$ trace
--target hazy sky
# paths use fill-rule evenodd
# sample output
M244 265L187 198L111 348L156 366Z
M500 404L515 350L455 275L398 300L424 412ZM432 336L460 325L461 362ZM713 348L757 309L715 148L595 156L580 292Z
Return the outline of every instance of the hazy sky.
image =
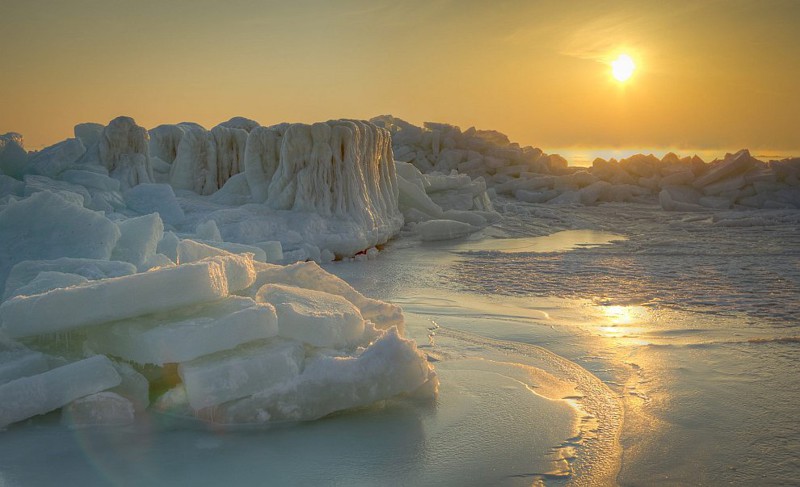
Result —
M522 144L542 147L593 146L800 149L800 0L594 1L560 0L288 1L0 0L0 132L22 132L30 149L71 136L73 124L86 121L106 123L117 115L131 115L144 127L192 120L209 127L236 115L267 123L367 117L388 113L418 124L428 120L500 130ZM608 62L624 51L639 65L633 77L623 85L611 78Z

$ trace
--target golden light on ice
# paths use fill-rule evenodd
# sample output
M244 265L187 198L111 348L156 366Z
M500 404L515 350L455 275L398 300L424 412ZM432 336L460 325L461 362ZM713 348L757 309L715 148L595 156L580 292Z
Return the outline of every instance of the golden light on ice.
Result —
M626 54L620 54L617 59L611 62L612 72L615 79L621 82L628 80L632 75L636 68L636 66L632 58Z

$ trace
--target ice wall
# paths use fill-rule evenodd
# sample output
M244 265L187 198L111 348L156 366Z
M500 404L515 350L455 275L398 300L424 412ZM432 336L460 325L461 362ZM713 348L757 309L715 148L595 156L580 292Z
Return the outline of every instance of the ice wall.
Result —
M124 188L129 188L143 183L155 182L149 152L149 136L147 130L137 125L131 117L117 117L105 127L96 145L96 161L106 168L111 176L119 180ZM93 162L93 153L87 161Z
M310 125L296 124L290 125L281 138L279 163L272 174L267 188L262 187L256 190L267 194L266 205L277 210L295 210L315 212L322 215L352 218L381 234L392 234L398 230L401 223L397 204L398 192L389 132L366 122L340 120ZM267 143L261 161L269 161L273 155ZM260 181L256 178L247 180L252 188L258 186ZM267 181L268 169L263 172Z

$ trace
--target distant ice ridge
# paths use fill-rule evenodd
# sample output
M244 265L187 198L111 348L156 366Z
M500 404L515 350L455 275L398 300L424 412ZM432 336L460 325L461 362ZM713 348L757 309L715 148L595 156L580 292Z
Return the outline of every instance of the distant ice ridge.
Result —
M72 426L129 424L146 408L218 422L256 422L315 419L339 410L360 407L400 395L430 396L437 391L436 373L413 341L403 338L403 316L397 306L367 298L311 261L284 266L255 261L251 253L235 254L190 240L178 242L177 262L138 273L134 265L101 258L65 258L19 262L13 267L7 288L9 296L0 306L0 427L62 408L63 420ZM126 242L127 255L147 255L152 239ZM88 243L101 236L103 230L86 227L82 234ZM144 222L138 231L159 233L160 225ZM79 206L52 194L63 205ZM151 406L148 396L157 398Z
M696 156L681 158L671 152L660 159L652 155L635 155L620 161L596 159L591 168L571 167L562 156L545 154L539 148L521 147L499 132L471 129L464 131L455 126L439 123L426 123L421 128L389 115L373 118L372 122L391 131L396 160L408 162L425 174L462 174L484 182L491 191L531 203L570 205L594 205L607 202L630 202L658 204L667 211L697 211L764 208L769 209L800 209L800 158L763 162L753 158L747 150L727 155L721 160L706 163Z

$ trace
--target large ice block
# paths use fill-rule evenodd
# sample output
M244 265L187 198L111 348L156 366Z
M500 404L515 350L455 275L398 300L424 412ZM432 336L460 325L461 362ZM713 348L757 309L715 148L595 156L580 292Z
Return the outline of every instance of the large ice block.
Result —
M181 223L185 219L185 215L177 199L171 186L167 184L149 184L148 183L138 185L125 192L123 196L126 204L132 210L144 215L154 212L158 213L163 221L168 224L175 225Z
M159 241L163 238L164 226L158 212L147 215L124 220L118 223L121 234L120 238L112 252L111 258L118 261L125 261L133 264L141 271L147 270L147 262L151 260L156 253Z
M65 273L49 271L39 273L39 275L27 284L7 293L9 298L21 295L29 295L40 294L54 289L74 286L87 283L89 279L77 274Z
M216 251L216 255L221 255L219 251L240 255L248 254L248 253L253 255L253 260L260 262L267 262L267 254L265 250L259 246L220 241L196 240L183 240L185 241L203 245L210 248L214 251ZM213 252L208 256L215 255Z
M34 376L16 379L0 386L0 427L57 409L76 399L105 390L118 385L122 381L110 360L106 356L98 355L59 367Z
M20 288L29 284L38 278L42 273L53 272L68 274L76 274L84 277L89 280L95 280L115 277L119 277L136 273L136 267L128 262L110 261L106 260L62 257L54 260L27 260L14 265L9 274L6 284L4 299L8 299L13 295L26 293L15 292Z
M430 241L447 240L461 238L475 232L477 229L470 224L452 220L437 219L419 223L416 227L416 231L420 236L423 241Z
M418 350L414 342L403 338L392 327L356 357L319 357L308 362L302 374L290 383L273 389L266 388L251 397L222 406L215 411L215 420L219 422L262 422L266 420L309 420L316 419L337 411L364 406L405 393L414 392L427 383L431 384L430 391L435 393L438 383L433 368Z
M149 381L132 367L126 363L118 362L114 362L114 365L121 378L121 383L108 391L118 394L131 402L136 411L141 411L147 408L149 404Z
M341 296L358 307L364 319L372 321L378 328L387 329L392 326L397 326L402 335L404 323L402 311L398 306L381 301L366 297L340 278L324 270L316 262L300 262L284 266L256 263L257 279L252 288L254 294L265 284L284 284L311 289Z
M0 240L2 247L0 254L0 287L5 281L8 273L13 265L26 260L51 259L66 257L109 259L112 249L121 235L117 226L103 215L69 202L56 194L46 191L42 191L7 206L0 213Z
M229 401L247 396L293 379L301 372L304 358L304 348L300 343L292 341L279 341L268 345L246 348L202 358L195 361L180 364L178 371L183 381L190 405L195 410L217 405Z
M16 379L38 374L48 370L48 365L46 356L42 353L23 349L0 352L0 385Z
M279 333L274 306L257 302L249 298L230 296L223 300L176 311L145 316L117 322L90 332L87 345L94 351L112 355L141 364L157 364L186 362L202 356L233 348L251 341L273 337Z
M179 243L177 250L178 261L180 264L206 261L217 262L223 266L228 283L229 292L240 291L252 285L256 279L253 254L235 254L228 251L190 240L184 240Z
M80 327L120 320L222 298L228 294L228 286L224 268L219 262L207 261L153 270L148 272L93 282L87 285L53 290L39 295L14 297L0 305L0 326L12 338L64 331Z
M364 320L359 310L351 303L340 296L313 290L290 286L267 284L260 289L256 297L256 301L269 303L275 306L278 317L279 335L288 338L292 338L319 347L342 347L353 344L363 336L365 328Z

